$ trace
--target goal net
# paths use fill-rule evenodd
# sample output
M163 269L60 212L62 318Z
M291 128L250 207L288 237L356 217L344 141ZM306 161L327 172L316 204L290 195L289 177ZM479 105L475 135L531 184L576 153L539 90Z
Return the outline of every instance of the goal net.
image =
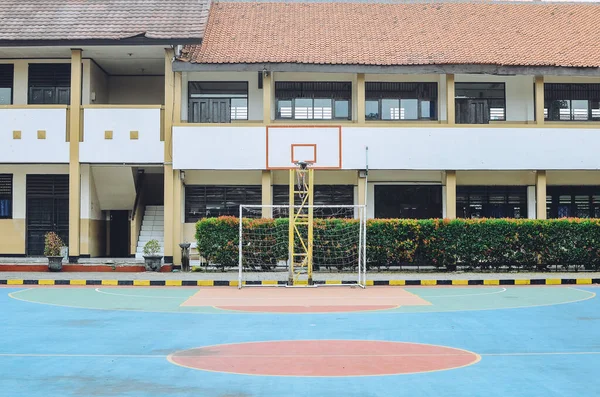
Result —
M366 283L366 207L362 205L295 205L294 213L306 214L312 210L313 222L311 231L306 217L298 215L290 221L289 215L290 205L240 205L239 241L239 286L253 286L352 285L364 287Z

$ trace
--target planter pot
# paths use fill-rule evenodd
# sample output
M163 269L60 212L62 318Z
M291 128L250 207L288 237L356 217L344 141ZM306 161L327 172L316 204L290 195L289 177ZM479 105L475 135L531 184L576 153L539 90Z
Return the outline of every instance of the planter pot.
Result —
M162 263L162 256L144 256L145 262L145 266L147 271L160 271L160 270Z
M48 267L50 271L61 271L62 269L62 265L63 257L61 256L51 256L53 257L48 257Z

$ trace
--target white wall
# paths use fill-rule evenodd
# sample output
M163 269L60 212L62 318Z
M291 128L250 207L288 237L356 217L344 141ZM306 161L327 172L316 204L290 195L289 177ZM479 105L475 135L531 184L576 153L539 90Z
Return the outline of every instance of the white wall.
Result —
M160 105L164 104L164 76L109 76L109 104L155 105Z
M80 161L87 163L164 163L164 142L160 141L161 120L159 108L151 109L120 108L116 109L98 109L90 108L84 110L84 140L80 145ZM130 131L138 131L138 140L130 139ZM113 139L105 139L105 131L113 131Z
M109 76L94 62L90 62L90 80L89 93L83 96L85 101L86 99L88 104L105 104L109 103ZM95 93L95 100L91 98Z
M0 109L0 162L5 163L69 163L69 144L66 140L66 107L61 109ZM46 139L38 139L38 130L46 130ZM13 139L13 131L21 131L21 139Z
M464 128L425 127L413 128L342 127L342 169L365 169L365 148L369 146L369 169L374 170L552 170L599 170L600 166L596 148L600 146L600 136L597 129L569 128L502 128L498 127ZM174 127L174 169L266 169L266 127L225 126L221 127L184 127ZM335 143L320 142L320 145L332 145L318 152L326 155L318 157L316 166L335 159L326 157L328 153L337 153ZM289 141L278 147L272 146L268 149L289 157L290 149ZM313 133L318 135L319 128L312 128ZM323 132L332 128L324 127Z
M263 117L263 90L258 88L258 72L190 72L188 73L184 72L182 77L182 121L188 121L188 102L189 98L188 91L188 86L189 82L212 81L237 82L248 82L248 120L258 120L262 121Z

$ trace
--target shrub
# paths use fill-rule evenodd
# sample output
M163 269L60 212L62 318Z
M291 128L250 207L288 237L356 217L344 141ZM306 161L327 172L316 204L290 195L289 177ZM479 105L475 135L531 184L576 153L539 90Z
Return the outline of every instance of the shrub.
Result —
M155 256L159 254L161 249L160 245L158 241L154 239L152 239L147 242L144 246L143 251L144 252L144 256Z
M61 249L64 245L60 237L54 232L48 232L45 236L45 242L44 255L47 257L57 257L61 256Z
M367 267L376 268L391 266L425 264L439 267L460 266L469 270L528 269L541 269L551 266L577 270L582 269L595 270L600 268L600 219L527 220L507 219L468 219L442 220L372 219L367 221ZM199 252L211 263L224 267L238 266L238 247L239 219L234 217L201 219L198 223L196 235ZM287 242L288 228L288 219L245 219L242 226L246 234L251 232L264 237L258 250L255 246L251 247L253 256L253 267L265 269L273 268L279 260L287 260ZM316 219L314 226L314 242L320 245L314 256L314 263L330 263L332 258L348 257L355 254L356 246L345 244L340 240L341 230L355 227L358 235L359 221L352 219ZM341 269L344 264L332 264ZM301 228L300 233L304 235L307 231Z

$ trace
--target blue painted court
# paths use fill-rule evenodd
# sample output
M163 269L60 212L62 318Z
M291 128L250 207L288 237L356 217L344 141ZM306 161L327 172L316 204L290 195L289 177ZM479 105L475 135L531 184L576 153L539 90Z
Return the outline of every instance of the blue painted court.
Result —
M600 304L593 286L396 287L291 289L279 288L260 289L160 287L68 287L0 288L0 331L0 396L201 396L205 397L358 396L568 396L593 395L600 385L597 374L600 363ZM367 343L400 342L397 354L377 352ZM394 374L361 376L343 372L379 369L384 374L388 360ZM289 371L307 371L301 363L313 363L312 375L280 375ZM448 364L449 369L424 370L454 360L464 359L464 364ZM321 375L346 362L335 374ZM338 343L344 351L327 349ZM329 307L326 312L317 312L319 307ZM375 309L387 302L390 308ZM192 361L199 369L185 366ZM303 313L293 309L304 306ZM259 373L265 369L274 373Z

